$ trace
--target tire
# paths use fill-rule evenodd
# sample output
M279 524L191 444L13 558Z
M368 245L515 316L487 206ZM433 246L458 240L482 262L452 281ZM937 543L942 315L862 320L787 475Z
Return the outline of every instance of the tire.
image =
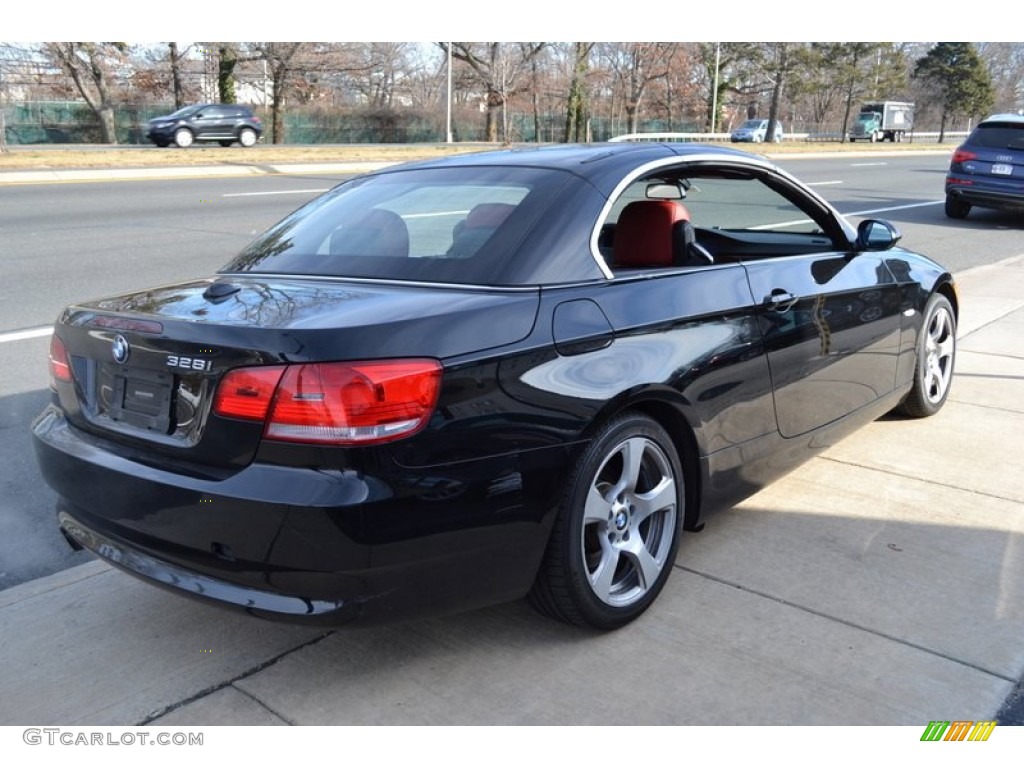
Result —
M851 137L849 137L849 141L850 143L854 143L856 140L855 138Z
M668 433L655 421L640 413L626 413L608 422L595 437L574 468L543 561L528 599L540 612L564 622L605 630L617 629L640 616L655 600L671 573L679 543L684 516L685 480L678 454Z
M946 297L936 293L929 298L925 308L922 326L918 342L916 367L911 389L897 409L908 417L919 418L934 415L942 408L949 394L955 361L956 345L956 319L952 306Z
M945 213L948 218L957 219L965 219L968 215L971 209L971 204L959 198L952 195L947 195L945 202Z
M244 128L239 131L238 138L239 143L244 147L250 147L256 144L258 138L256 132L250 128Z
M174 143L181 148L186 148L190 146L194 143L194 137L191 131L186 128L178 128L174 134Z
M218 144L222 147L230 147L234 142L231 140L219 140Z
M876 143L877 141L877 135L874 131L870 136L870 142L872 143Z

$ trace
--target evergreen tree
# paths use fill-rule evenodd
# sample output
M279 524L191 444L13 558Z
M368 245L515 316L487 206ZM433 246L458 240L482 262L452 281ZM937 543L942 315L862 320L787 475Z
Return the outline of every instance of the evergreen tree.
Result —
M965 42L940 42L916 62L913 78L923 82L932 96L940 104L941 112L939 143L943 141L948 119L954 116L978 116L990 110L994 101L994 91L989 73L972 44Z

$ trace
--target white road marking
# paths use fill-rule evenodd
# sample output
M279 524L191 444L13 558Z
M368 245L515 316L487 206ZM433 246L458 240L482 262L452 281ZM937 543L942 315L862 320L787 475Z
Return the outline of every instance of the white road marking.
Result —
M806 187L807 186L812 187L830 185L837 185L845 182L841 180L832 180L830 181L824 181L807 183Z
M865 162L861 163L851 163L850 166L853 167L862 167L885 166L889 163L886 162Z
M859 211L854 211L843 214L845 216L862 216L891 211L903 210L942 204L944 200L933 201L881 208Z
M254 196L287 195L290 194L307 194L322 193L328 191L327 187L317 189L282 190L274 191L251 192L243 193L228 193L222 194L222 197L227 198Z
M864 216L891 211L895 211L942 204L944 200L933 201L881 208L843 213L843 217ZM802 219L748 227L752 231L756 230L761 231L807 224L814 223L809 219Z
M4 333L0 333L0 343L10 342L44 337L49 336L52 332L52 326L47 326L36 328Z

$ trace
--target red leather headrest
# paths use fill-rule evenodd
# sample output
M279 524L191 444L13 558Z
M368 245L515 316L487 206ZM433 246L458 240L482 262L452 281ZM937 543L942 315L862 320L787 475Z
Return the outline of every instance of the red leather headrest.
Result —
M673 227L679 221L689 221L689 213L683 205L673 200L644 200L631 202L623 210L615 227L613 250L614 265L625 267L666 267L673 265Z

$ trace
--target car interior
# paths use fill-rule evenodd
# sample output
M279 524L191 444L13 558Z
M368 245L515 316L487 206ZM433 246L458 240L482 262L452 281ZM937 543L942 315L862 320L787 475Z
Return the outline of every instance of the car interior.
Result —
M727 168L699 169L696 173L691 167L685 176L661 172L655 177L644 177L632 183L612 206L599 232L598 249L608 266L617 273L651 269L704 267L719 264L843 249L846 239L824 210L806 210L793 202L784 185L746 171Z

